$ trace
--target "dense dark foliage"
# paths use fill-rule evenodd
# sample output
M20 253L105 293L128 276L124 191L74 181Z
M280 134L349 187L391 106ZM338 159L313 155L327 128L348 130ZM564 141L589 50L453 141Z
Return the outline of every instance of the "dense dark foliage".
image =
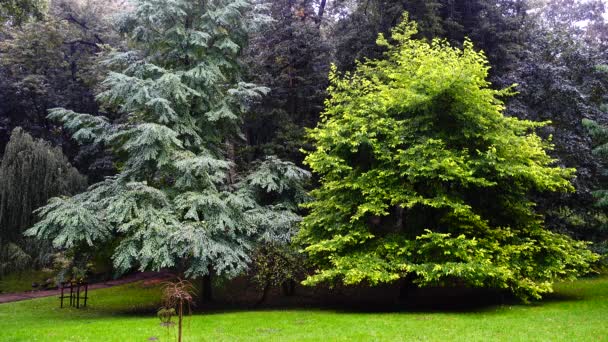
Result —
M39 19L43 17L48 2L44 0L3 0L0 4L0 24L6 24L16 26L20 25L31 18Z
M274 21L264 30L253 37L247 57L250 67L251 76L256 82L268 86L271 90L261 103L252 110L246 118L245 131L249 148L244 149L246 159L260 154L269 153L280 155L299 162L302 157L298 150L306 143L304 137L304 127L314 127L322 109L330 63L330 46L327 38L323 36L320 23L321 18L314 8L314 0L280 0L271 2L269 14Z
M601 175L598 158L592 154L590 141L581 123L582 117L604 122L608 117L604 104L608 99L608 79L600 66L606 62L605 41L600 32L607 32L602 15L605 9L599 1L581 4L571 1L557 1L540 10L526 27L530 33L522 58L509 76L518 86L519 95L509 102L508 113L514 116L535 120L552 122L542 132L545 137L551 137L555 147L553 154L558 157L562 165L577 168L577 177L573 182L577 191L567 196L551 196L542 198L541 206L545 208L553 228L562 231L567 231L580 238L589 238L595 235L594 231L606 223L593 208L591 192ZM583 29L578 25L585 20L589 21L589 30ZM597 9L592 10L587 7L595 5Z
M31 239L25 239L22 234L28 228L37 221L33 211L42 206L51 198L57 196L75 194L87 187L87 179L70 165L67 159L62 153L60 148L50 146L48 142L34 139L20 128L16 128L12 133L10 140L0 164L0 274L6 270L22 268L29 265L31 261L39 261L33 265L45 264L43 257L51 251L49 241L41 241L37 243Z
M522 28L526 19L527 1L517 0L447 0L415 1L403 0L396 1L378 0L356 1L350 5L352 14L338 21L333 28L333 34L336 46L336 58L340 69L351 69L355 61L364 57L375 58L380 56L383 49L375 44L377 33L387 34L400 20L403 12L407 11L412 19L420 26L419 35L429 39L440 37L446 38L452 44L461 45L466 37L475 42L477 47L485 52L493 67L492 75L502 75L518 61L520 52L525 42L526 33Z
M74 145L58 126L46 118L48 109L60 106L68 107L79 111L97 114L99 109L95 101L95 90L101 75L106 71L99 65L97 56L105 45L119 46L121 36L113 29L112 18L113 12L122 9L118 0L103 1L99 0L76 1L66 0L56 0L49 3L48 14L35 21L26 22L19 26L2 28L0 35L0 72L3 76L0 81L0 150L3 150L12 129L19 126L23 128L35 137L42 138L63 147L66 153L80 170L94 180L99 180L113 172L112 162L104 156L99 146L89 146L79 149Z
M588 236L592 236L593 240L599 242L591 247L604 256L603 260L604 264L608 263L608 224L606 224L606 217L608 206L608 169L608 128L599 124L593 120L584 119L582 123L588 131L593 140L593 148L592 153L600 159L602 177L598 179L598 187L592 193L596 201L594 204L600 210L596 215L600 216L600 224L594 229L590 231Z

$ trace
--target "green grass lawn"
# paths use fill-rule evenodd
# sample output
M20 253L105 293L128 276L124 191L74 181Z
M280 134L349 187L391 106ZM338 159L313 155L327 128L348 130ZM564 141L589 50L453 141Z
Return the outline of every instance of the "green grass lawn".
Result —
M530 305L502 305L466 312L412 312L370 313L327 310L278 310L240 311L198 314L189 318L185 330L185 341L230 341L234 340L283 341L381 341L487 341L491 340L516 341L608 341L608 276L556 285L556 298ZM138 283L124 286L94 291L89 307L85 309L58 309L58 298L46 298L0 305L0 341L146 341L153 336L162 341L172 340L176 329L160 327L158 318L150 310L156 307L159 294L159 288L144 288Z

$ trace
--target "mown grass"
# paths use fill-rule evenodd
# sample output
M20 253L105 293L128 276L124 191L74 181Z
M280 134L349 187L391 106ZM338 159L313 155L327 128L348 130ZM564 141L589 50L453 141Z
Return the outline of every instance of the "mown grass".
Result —
M185 330L185 341L270 341L493 341L608 341L608 276L556 285L556 295L542 302L529 305L501 305L461 312L359 312L339 310L267 310L200 313L189 318ZM57 298L46 298L0 305L0 341L144 341L157 339L161 341L173 340L176 329L161 327L154 313L160 293L158 287L146 288L138 284L94 291L87 309L59 309Z

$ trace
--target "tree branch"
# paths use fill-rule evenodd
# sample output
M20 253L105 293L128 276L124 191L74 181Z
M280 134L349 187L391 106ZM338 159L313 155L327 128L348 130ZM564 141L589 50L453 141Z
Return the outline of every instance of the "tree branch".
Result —
M80 21L73 16L72 14L68 14L68 16L64 19L75 24L79 26L85 31L91 31L91 29L84 22ZM105 42L101 39L97 33L92 33L93 37L97 40L98 44L105 44Z

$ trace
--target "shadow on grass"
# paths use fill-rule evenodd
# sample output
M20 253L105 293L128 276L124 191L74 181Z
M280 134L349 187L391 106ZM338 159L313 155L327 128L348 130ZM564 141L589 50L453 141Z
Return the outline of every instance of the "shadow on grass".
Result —
M110 306L98 306L94 303L83 308L77 309L66 309L86 315L90 314L99 317L107 316L118 317L137 317L146 316L155 317L161 305L157 304L128 305L118 307Z
M385 296L354 296L318 297L302 295L293 297L273 298L273 300L258 306L244 303L229 303L220 301L211 303L207 303L195 308L195 313L208 314L217 314L233 312L256 311L291 310L327 311L349 313L484 313L491 312L502 306L541 306L548 303L579 301L585 297L567 294L554 294L548 295L542 300L526 304L504 291L477 289L449 288L440 289L417 289L404 298Z
M529 303L532 305L541 305L551 303L570 302L574 302L584 300L588 298L582 294L562 293L551 293L545 295L542 300Z
M279 289L275 289L262 305L256 305L258 293L254 292L248 297L231 297L225 293L220 293L216 301L192 306L193 314L217 314L237 312L288 310L319 311L327 311L349 313L485 313L492 312L503 306L540 306L551 303L574 302L586 299L585 293L567 291L548 294L541 300L525 304L505 291L469 288L421 288L411 289L404 297L400 297L398 288L388 286L376 288L357 288L317 289L299 288L296 296L283 296ZM96 314L127 317L138 316L155 317L160 304L129 303L115 304L99 307L93 301L87 310L94 310Z
M450 294L447 288L445 294L434 293L432 297L420 294L404 300L386 301L375 301L371 298L342 300L338 299L329 301L307 296L299 296L280 298L275 298L267 303L257 306L250 303L239 303L220 301L216 301L192 307L192 315L216 315L229 313L264 312L282 310L288 311L295 310L305 312L329 312L351 314L387 314L392 313L431 314L436 313L489 314L504 306L535 306L542 306L546 304L564 302L573 302L584 300L584 296L557 293L548 295L540 301L536 301L526 304L510 296L495 293L491 294L486 291L473 292L463 295ZM138 305L123 307L96 307L94 304L84 310L96 317L145 318L155 319L160 305ZM89 316L86 312L84 316Z

